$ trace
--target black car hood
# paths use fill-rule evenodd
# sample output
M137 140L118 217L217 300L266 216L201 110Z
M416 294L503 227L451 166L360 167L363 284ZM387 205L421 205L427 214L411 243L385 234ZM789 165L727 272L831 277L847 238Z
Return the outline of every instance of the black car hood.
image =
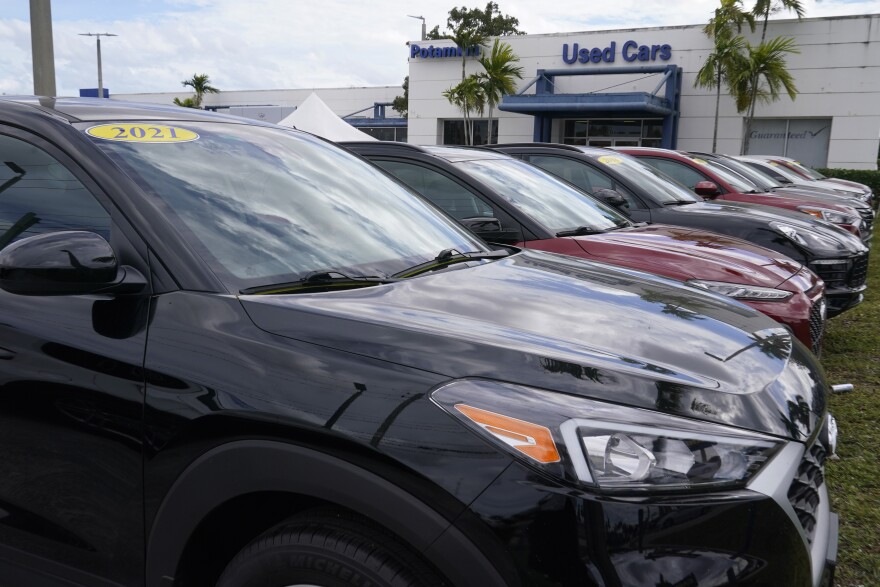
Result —
M851 255L863 253L866 249L860 240L852 234L829 223L812 217L803 213L774 207L738 202L734 204L713 202L697 202L672 208L676 213L700 215L717 215L721 213L728 217L736 217L740 219L761 223L763 227L768 227L770 222L780 222L807 231L811 231L834 243L834 247L828 247L826 251L815 248L811 252L818 255Z
M258 327L274 334L456 378L485 377L670 412L782 435L792 435L778 414L787 413L787 401L815 403L815 386L822 384L815 368L798 345L777 323L737 302L645 274L550 253L525 252L477 267L452 269L398 283L332 293L241 297L244 307ZM812 429L825 404L808 409L807 428Z

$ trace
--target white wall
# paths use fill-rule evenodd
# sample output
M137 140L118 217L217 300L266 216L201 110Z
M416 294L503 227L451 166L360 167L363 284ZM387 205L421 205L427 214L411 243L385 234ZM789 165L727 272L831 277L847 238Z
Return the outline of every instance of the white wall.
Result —
M793 102L785 95L777 103L757 106L756 118L832 118L828 166L875 169L880 141L880 15L770 21L768 37L791 36L796 38L800 52L786 58L800 95ZM683 71L681 114L678 147L684 149L711 150L715 101L714 92L694 88L695 75L712 49L711 42L702 32L702 25L543 35L504 37L519 57L524 71L523 88L539 69L611 68L632 65L679 65ZM461 114L442 97L442 92L461 80L461 60L456 58L428 59L409 58L410 69L409 142L419 144L435 144L440 141L440 120L461 118ZM659 78L640 79L639 74L556 77L556 93L579 93L602 90L614 84L613 92L654 91ZM743 116L737 113L732 98L722 93L719 126L719 152L740 153L743 133ZM615 63L566 64L562 58L563 44L604 48L614 41L618 44ZM620 54L623 43L631 39L643 45L668 44L673 47L670 61L625 63ZM533 136L533 117L499 112L499 142L531 141ZM482 69L473 57L466 62L468 74ZM412 41L421 45L450 46L449 41ZM756 45L760 39L760 27L748 39ZM554 140L558 140L558 124L554 124Z

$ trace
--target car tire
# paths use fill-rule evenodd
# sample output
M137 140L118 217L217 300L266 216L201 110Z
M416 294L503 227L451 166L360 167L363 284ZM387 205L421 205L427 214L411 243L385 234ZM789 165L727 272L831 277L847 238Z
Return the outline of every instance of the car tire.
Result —
M433 569L396 536L360 517L346 512L322 509L308 512L295 517L259 536L240 551L226 567L217 583L217 587L438 587L447 585Z

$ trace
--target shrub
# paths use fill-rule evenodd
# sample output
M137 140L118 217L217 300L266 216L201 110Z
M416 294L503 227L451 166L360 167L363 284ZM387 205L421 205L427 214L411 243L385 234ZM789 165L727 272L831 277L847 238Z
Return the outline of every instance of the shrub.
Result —
M870 186L875 194L880 194L880 171L876 170L831 169L823 169L816 169L824 175L833 178L843 179L860 183Z

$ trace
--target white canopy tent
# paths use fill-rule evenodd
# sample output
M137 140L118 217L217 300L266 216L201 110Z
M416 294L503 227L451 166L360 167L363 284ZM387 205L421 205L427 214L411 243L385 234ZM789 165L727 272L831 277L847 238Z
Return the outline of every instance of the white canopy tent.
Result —
M314 134L335 142L346 141L371 141L377 139L355 128L343 120L330 109L316 94L312 92L298 107L295 111L280 121L279 125L291 127Z

